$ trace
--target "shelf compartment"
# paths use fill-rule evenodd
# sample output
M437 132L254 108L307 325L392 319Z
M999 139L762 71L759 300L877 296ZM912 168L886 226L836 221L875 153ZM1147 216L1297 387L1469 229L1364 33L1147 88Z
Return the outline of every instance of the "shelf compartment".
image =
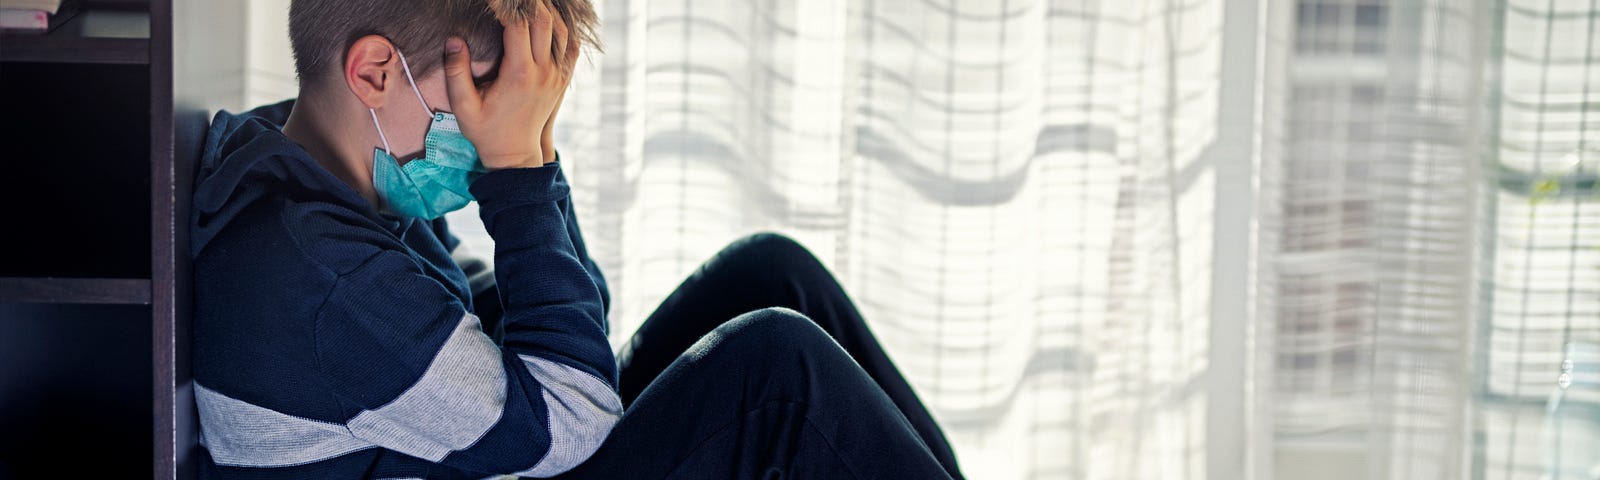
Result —
M0 438L0 478L45 478L57 476L65 469L59 459L66 449L87 448L94 450L92 465L77 470L91 469L93 478L151 478L150 454L157 424L152 418L151 324L149 307L122 305L17 305L0 303L0 380L0 424L6 427Z
M0 241L0 277L105 278L151 279L150 73L147 66L125 65L46 63L1 63L0 90L25 94L0 95L0 111L14 113L0 116L0 141L11 147L0 182L0 204L16 206Z

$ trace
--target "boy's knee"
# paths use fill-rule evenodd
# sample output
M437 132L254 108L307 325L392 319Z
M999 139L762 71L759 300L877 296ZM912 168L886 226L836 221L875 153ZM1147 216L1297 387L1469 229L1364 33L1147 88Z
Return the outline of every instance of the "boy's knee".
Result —
M774 307L749 312L727 322L712 332L718 340L719 347L743 361L753 361L789 358L795 353L813 351L818 348L838 348L832 338L810 319L802 314L786 308Z
M775 269L786 270L817 265L821 262L805 247L791 238L781 234L769 232L764 232L751 235L736 241L729 246L725 254L732 257L757 262Z
M788 253L806 252L805 248L796 241L785 235L774 232L760 232L745 237L735 242L738 245L755 250Z

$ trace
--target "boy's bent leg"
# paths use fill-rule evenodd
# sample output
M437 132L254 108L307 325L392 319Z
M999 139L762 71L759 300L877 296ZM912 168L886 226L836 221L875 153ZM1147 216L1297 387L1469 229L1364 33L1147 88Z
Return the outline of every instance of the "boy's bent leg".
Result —
M751 311L772 306L794 309L812 320L844 348L901 411L951 476L962 477L951 447L940 428L865 323L859 311L831 273L807 249L785 236L767 233L750 236L730 244L685 281L649 316L619 353L621 399L627 406L685 349L726 320Z
M636 398L600 449L590 459L562 478L911 478L918 479L949 478L904 417L869 377L815 323L788 309L766 309L739 316L714 330L692 346Z

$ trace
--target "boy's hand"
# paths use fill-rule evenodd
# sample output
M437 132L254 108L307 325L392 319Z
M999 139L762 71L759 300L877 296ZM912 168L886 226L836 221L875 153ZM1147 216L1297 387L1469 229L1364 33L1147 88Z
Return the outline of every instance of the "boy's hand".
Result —
M555 161L555 150L553 144L553 129L555 118L564 102L564 96L570 84L570 80L577 60L579 56L579 46L576 41L569 44L569 30L560 15L554 15L553 46L552 54L557 64L562 65L567 76L567 81L563 83L561 95L557 100L549 119L542 127L542 131L537 133L540 137L542 150L547 163ZM544 4L551 0L541 0L540 5Z
M480 159L488 170L537 167L555 161L553 147L538 132L548 132L556 109L564 95L577 54L576 41L563 46L566 50L559 60L553 53L557 20L554 11L542 1L537 4L531 21L504 22L504 51L497 80L481 91L474 84L471 72L471 56L465 41L453 37L447 42L444 66L448 96L463 133L478 151Z

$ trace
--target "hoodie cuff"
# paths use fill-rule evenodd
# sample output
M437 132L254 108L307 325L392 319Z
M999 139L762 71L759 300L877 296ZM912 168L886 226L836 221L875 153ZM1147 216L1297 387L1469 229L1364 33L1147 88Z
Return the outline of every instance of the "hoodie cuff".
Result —
M532 203L553 202L567 197L570 189L565 182L559 182L560 164L558 160L540 167L506 169L489 172L477 179L470 185L469 190L483 209L501 208Z

